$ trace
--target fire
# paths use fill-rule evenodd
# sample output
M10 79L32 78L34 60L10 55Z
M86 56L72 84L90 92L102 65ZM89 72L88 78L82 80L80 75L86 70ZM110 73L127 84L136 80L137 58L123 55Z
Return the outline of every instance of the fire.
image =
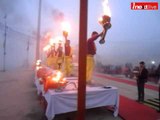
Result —
M59 82L59 78L58 80L57 77L53 77L52 80L57 83Z
M55 42L56 41L52 38L51 37L49 41L50 45L53 45Z
M63 76L61 72L59 71L57 71L55 75L52 79L53 81L57 83L61 81L59 80L61 80Z
M44 47L43 50L44 51L48 51L50 49L51 45L48 45Z
M41 60L37 60L36 63L41 63Z
M63 37L62 36L58 36L54 39L56 43L63 43Z
M51 38L52 34L51 32L47 32L44 37L46 39L47 39Z
M62 22L62 30L69 33L71 31L71 27L69 23L67 22Z
M108 0L104 0L102 4L103 8L103 14L105 15L109 15L107 16L111 17L111 12L108 4Z
M98 20L100 24L102 24L103 18L101 16Z
M41 60L37 60L36 62L36 66L40 66L41 64Z
M57 77L59 80L62 76L62 74L59 70L57 73Z
M36 66L36 69L37 71L43 67L40 66Z
M40 70L38 69L42 68L41 65L41 60L37 60L36 63L36 70Z
M43 50L45 52L47 52L50 48L56 44L61 43L63 43L63 37L61 36L57 36L59 37L51 38L50 37L49 44L44 47Z
M65 79L64 77L62 81L66 81L66 77Z

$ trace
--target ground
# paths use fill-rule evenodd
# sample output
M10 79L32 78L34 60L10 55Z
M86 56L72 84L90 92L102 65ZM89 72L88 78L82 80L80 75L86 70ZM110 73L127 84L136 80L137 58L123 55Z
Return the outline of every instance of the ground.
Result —
M0 97L1 95L0 101L1 105L0 106L0 119L3 120L12 120L10 119L17 120L43 120L43 115L44 117L43 111L40 106L39 103L35 87L33 83L34 77L34 72L29 70L29 71L27 70L23 71L19 70L17 71L12 71L3 73L2 71L0 74Z
M45 120L45 116L44 111L41 106L38 98L36 88L34 84L34 71L32 70L15 70L17 71L12 71L0 72L0 97L1 95L0 102L0 120ZM114 117L112 112L108 110L107 110L105 106L104 108L100 108L92 109L86 111L86 120L107 120L105 119L112 120L123 120L119 117ZM71 112L71 113L56 115L54 119L55 120L73 120L76 114L76 112Z

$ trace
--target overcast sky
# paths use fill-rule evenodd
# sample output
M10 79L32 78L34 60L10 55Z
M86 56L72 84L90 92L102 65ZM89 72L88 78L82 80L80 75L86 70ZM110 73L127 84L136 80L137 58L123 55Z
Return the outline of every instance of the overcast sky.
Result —
M97 39L97 43L96 41L97 46L97 50L98 58L105 64L122 64L128 62L138 63L139 61L143 60L149 63L154 59L158 65L160 62L160 9L156 10L144 11L145 10L134 11L130 9L130 5L133 0L109 0L109 4L112 14L111 18L112 28L108 32L106 39L106 43L100 46ZM69 39L71 39L74 46L78 43L79 27L79 0L42 0L41 30L42 36L45 32L49 31L53 32L54 37L62 34L62 30L60 26L61 21L66 20L70 22L72 29L69 35ZM3 18L6 13L7 17L7 24L18 31L22 31L31 35L37 28L38 1L39 0L13 0L15 1L7 0L0 0L0 22L4 23L3 22ZM100 32L102 31L102 27L98 24L98 19L102 14L103 10L102 9L102 0L89 0L88 7L88 38L93 30ZM135 0L138 1L143 1L141 0ZM149 0L142 0L147 1Z

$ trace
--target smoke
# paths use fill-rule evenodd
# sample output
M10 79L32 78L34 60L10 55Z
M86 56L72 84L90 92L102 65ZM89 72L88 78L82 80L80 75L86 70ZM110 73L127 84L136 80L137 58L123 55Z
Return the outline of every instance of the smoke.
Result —
M55 22L62 22L64 19L64 13L57 9L53 9L51 13L52 13L53 19Z
M33 31L34 28L35 30L37 23L36 25L37 20L38 8L38 2L36 1L29 1L15 0L12 2L9 0L0 0L0 20L2 21L4 16L6 15L7 17L7 25L11 27L12 29L16 29L18 31L25 31L23 32Z
M13 13L15 9L15 5L20 2L18 1L20 0L14 0L14 2L12 2L12 5L10 0L0 0L0 10L1 14L12 14Z
M41 20L42 20L42 33L51 32L55 35L57 36L58 35L62 32L61 28L61 24L63 20L64 22L65 17L64 13L60 10L56 8L53 8L53 6L46 4L45 8L47 7L49 8L45 9L45 12L43 9L42 16L43 16ZM43 19L46 18L48 19Z

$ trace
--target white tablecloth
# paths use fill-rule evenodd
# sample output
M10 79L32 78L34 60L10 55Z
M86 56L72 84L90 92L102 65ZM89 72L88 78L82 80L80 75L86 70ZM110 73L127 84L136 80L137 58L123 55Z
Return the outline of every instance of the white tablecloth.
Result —
M38 79L35 75L35 79L34 83L37 89L37 94L40 95L40 93L44 94L44 89L43 84L40 84L39 81L39 77ZM77 79L77 77L69 77L65 79L71 81L76 81Z
M46 111L46 115L48 119L48 120L52 120L55 116L55 114L65 113L67 112L76 111L77 109L77 90L67 91L60 92L56 92L53 90L49 90L44 96L48 104L47 107ZM118 90L116 87L112 87L108 89L107 89L100 87L88 87L87 85L86 92L86 108L92 108L104 106L108 106L113 105L114 107L114 113L113 113L115 117L118 115L119 101L119 97Z

